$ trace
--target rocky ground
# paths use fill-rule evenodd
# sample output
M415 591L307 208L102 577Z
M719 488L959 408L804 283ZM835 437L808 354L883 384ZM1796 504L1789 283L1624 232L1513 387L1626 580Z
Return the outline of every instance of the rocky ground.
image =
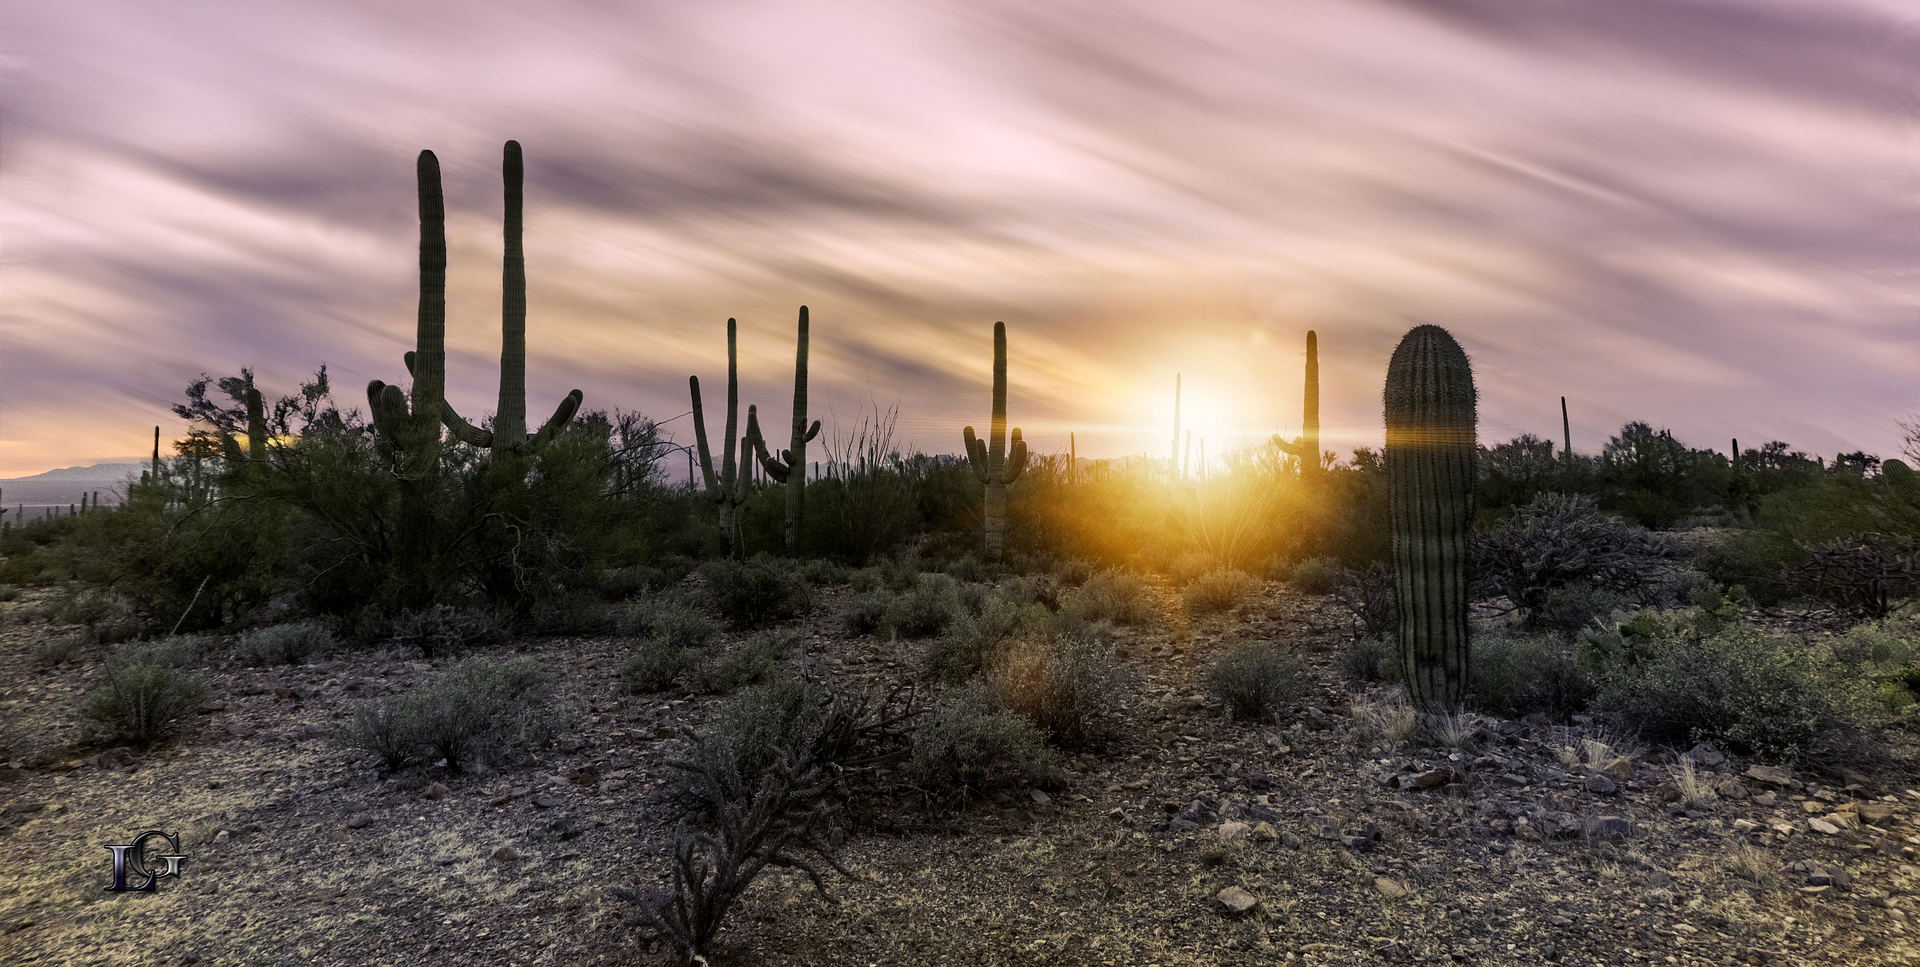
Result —
M1708 749L1641 749L1596 724L1470 718L1450 745L1420 746L1405 740L1406 714L1379 691L1355 691L1334 668L1346 621L1326 602L1270 584L1257 601L1227 616L1188 623L1163 591L1163 621L1116 633L1130 681L1118 745L1074 760L1066 790L1026 792L940 819L901 802L902 820L858 833L840 855L856 879L829 876L830 902L797 876L772 871L748 891L713 953L714 964L822 965L1339 964L1920 964L1920 789L1902 756L1870 772L1756 766ZM298 667L253 668L225 658L205 669L216 696L173 743L143 752L83 745L77 699L100 673L98 656L49 669L33 665L27 650L49 633L31 593L8 605L0 640L0 710L30 747L0 770L0 962L11 964L651 964L661 959L608 888L662 878L668 818L647 803L681 737L718 699L624 695L614 672L629 643L611 638L525 640L510 646L556 669L576 724L526 768L454 777L422 772L381 779L371 758L333 741L355 700L397 691L426 677L431 664L395 653L350 652ZM1271 725L1232 724L1197 688L1198 674L1222 641L1251 637L1286 641L1308 657L1319 689ZM816 670L884 683L914 675L918 647L838 631L844 588L828 591L804 625ZM108 894L109 850L150 828L180 835L183 874L151 894Z

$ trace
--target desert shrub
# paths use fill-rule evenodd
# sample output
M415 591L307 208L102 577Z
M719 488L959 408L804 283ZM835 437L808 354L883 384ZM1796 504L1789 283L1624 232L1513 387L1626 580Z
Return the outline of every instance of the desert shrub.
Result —
M254 665L299 664L333 649L336 643L332 632L323 624L313 621L302 621L251 630L240 635L236 642L236 652L245 660Z
M0 603L9 603L18 600L22 592L22 588L16 584L0 584Z
M438 604L426 608L402 613L391 623L388 640L392 644L419 649L423 657L432 658L499 643L507 637L499 621L492 613L477 609Z
M1136 573L1108 568L1096 574L1081 585L1068 600L1067 609L1088 620L1104 620L1127 625L1148 623L1155 613L1146 581Z
M887 592L875 590L857 593L850 598L841 616L842 627L849 633L855 635L871 634L885 626L891 597Z
M976 556L969 554L945 563L941 569L944 574L958 581L965 582L984 582L991 578L993 570L988 564Z
M1204 681L1207 691L1226 705L1230 716L1237 720L1266 720L1275 717L1283 704L1300 696L1310 687L1305 668L1298 656L1287 652L1269 642L1247 641L1230 646L1220 654L1206 670Z
M1098 747L1111 735L1114 724L1112 717L1120 686L1119 669L1109 644L1089 637L1077 636L1049 640L1033 636L1017 639L998 651L984 668L985 677L996 703L1029 719L1057 743L1068 748Z
M1359 569L1343 568L1333 590L1336 601L1351 612L1360 636L1375 638L1394 634L1398 621L1398 606L1393 574L1383 563L1375 561Z
M696 676L696 687L708 694L726 693L763 680L802 644L803 636L797 631L787 629L761 633L727 650L700 669Z
M789 567L769 557L762 556L746 562L727 560L709 562L700 569L709 599L720 616L737 627L755 627L804 615L812 602L808 584Z
M925 638L940 634L962 609L958 589L953 579L943 574L924 574L910 591L896 596L889 602L886 614L886 624L897 635L908 638Z
M800 577L810 585L817 586L830 586L848 583L850 571L847 567L823 558L814 558L802 562L798 570Z
M883 589L886 585L886 573L880 566L869 566L849 571L848 584L856 594L865 594Z
M1563 654L1560 645L1550 637L1477 636L1470 650L1470 704L1485 712L1511 718L1541 711L1559 720L1585 709L1593 697L1594 685L1590 674L1573 658Z
M617 625L621 633L632 637L661 639L675 648L696 649L706 647L720 632L720 627L714 618L686 601L674 596L655 596L636 599L627 605Z
M1739 753L1767 759L1793 759L1812 742L1826 736L1858 732L1879 724L1883 714L1866 675L1797 640L1771 635L1744 624L1730 624L1710 634L1691 634L1682 629L1647 636L1639 645L1636 661L1612 664L1602 669L1595 707L1652 740L1680 744L1710 740Z
M618 674L623 685L630 693L647 693L663 691L671 687L673 683L698 657L695 650L677 645L665 638L656 637L641 640L620 663Z
M144 645L124 645L110 653L104 667L105 679L83 697L79 711L105 739L144 747L172 733L179 718L196 710L206 699L209 689L204 677L186 670L201 646L197 639L180 638Z
M1591 587L1629 595L1644 588L1662 569L1671 549L1643 528L1599 511L1589 496L1547 493L1539 496L1497 525L1474 535L1474 561L1479 578L1522 610L1531 627L1536 627L1549 593L1579 581Z
M1024 627L1038 627L1050 615L1043 606L1019 603L1019 595L996 594L988 598L979 611L961 611L929 649L929 663L935 676L941 681L952 682L962 681L978 672L993 653L1017 631Z
M471 656L457 662L408 692L359 706L343 737L349 744L380 756L391 771L413 760L443 759L448 771L457 774L473 762L505 760L530 746L546 741L562 723L562 714L552 705L551 678L537 659Z
M1920 587L1920 571L1916 571L1916 560L1920 554L1913 539L1898 535L1872 534L1819 543L1807 547L1805 560L1786 569L1785 581L1801 593L1856 618L1875 619L1885 617L1897 601L1913 596Z
M1537 628L1567 632L1575 632L1596 620L1605 618L1617 610L1628 608L1632 603L1627 595L1596 586L1582 579L1546 591L1539 608L1532 616L1532 623Z
M1784 535L1760 529L1744 529L1723 536L1696 552L1693 559L1695 566L1720 585L1743 588L1762 606L1778 606L1796 593L1784 577L1792 567L1807 559L1805 548Z
M139 634L142 624L133 607L121 596L100 588L69 585L43 606L42 613L51 623L80 625L97 640L110 644L130 640Z
M582 592L562 592L544 596L531 603L527 622L535 634L555 636L591 636L605 634L617 628L624 616L599 596Z
M1060 754L1046 744L1046 736L1030 721L995 705L986 689L977 684L949 692L912 732L911 753L902 768L902 777L936 802L945 803L1033 786L1055 788L1065 779Z
M1008 578L997 585L987 600L996 599L1017 605L1039 604L1051 610L1060 607L1061 585L1058 578L1041 575L1031 575Z
M1183 595L1189 612L1198 615L1230 611L1243 603L1259 590L1259 581L1241 570L1218 569L1201 575L1190 582L1184 590Z
M90 650L99 644L97 636L85 629L47 636L34 644L28 651L29 660L37 667L48 668L71 662L77 662Z
M1094 572L1093 566L1087 561L1077 558L1070 558L1057 561L1051 571L1056 584L1067 587L1076 587L1086 582Z
M1212 555L1204 552L1190 551L1174 557L1166 566L1165 572L1169 580L1177 585L1185 585L1206 574L1220 569L1220 562Z
M1398 649L1392 638L1378 635L1360 635L1351 637L1343 642L1339 655L1339 668L1348 679L1363 682L1398 682L1403 680Z
M1324 595L1334 592L1340 582L1342 570L1337 561L1323 557L1309 557L1295 564L1288 579L1290 586L1303 594Z

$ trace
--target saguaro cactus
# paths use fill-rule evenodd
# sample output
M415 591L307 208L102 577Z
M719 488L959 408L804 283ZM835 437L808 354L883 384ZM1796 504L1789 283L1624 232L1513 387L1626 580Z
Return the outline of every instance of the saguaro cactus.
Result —
M1436 325L1421 325L1408 332L1391 357L1384 390L1385 442L1397 600L1400 608L1399 647L1411 697L1423 715L1459 709L1468 687L1468 528L1473 513L1476 448L1476 395L1468 357L1449 333Z
M778 460L769 453L757 419L757 407L749 406L747 435L757 458L769 477L786 485L786 514L783 529L786 548L789 554L797 554L800 524L804 509L804 481L806 473L805 444L817 437L822 425L816 419L809 427L806 421L808 390L807 368L809 323L808 308L802 305L799 311L793 410L789 448L781 450Z
M526 355L526 283L523 238L523 196L524 166L521 148L517 141L507 141L503 158L504 204L504 233L501 372L498 401L492 430L481 429L462 417L444 398L439 402L440 418L455 439L473 446L507 453L526 449L530 441L526 429L525 375ZM583 393L575 388L567 395L531 441L537 447L558 434L571 421L583 402ZM410 354L407 361L410 372L414 364Z
M368 386L370 411L384 448L392 454L403 477L414 479L435 473L439 459L441 412L444 407L445 357L444 349L446 249L444 205L438 161L431 151L421 151L417 163L420 233L420 290L415 351L406 354L405 363L413 379L410 396L397 386L374 379Z
M1562 460L1566 465L1571 466L1573 455L1571 448L1570 427L1566 397L1561 395L1560 399L1563 421L1563 449Z
M1276 437L1274 442L1280 450L1299 459L1302 477L1309 477L1321 469L1319 406L1320 398L1316 331L1309 330L1306 336L1306 353L1303 398L1303 413L1302 434L1290 444Z
M991 420L988 440L980 440L971 425L963 428L963 437L971 466L976 476L985 486L984 513L984 545L986 559L998 561L1004 552L1006 489L1026 468L1028 450L1017 427L1011 431L1011 450L1007 445L1006 397L1007 393L1007 356L1005 322L996 322L994 330L994 357L992 375Z
M721 465L716 475L709 448L701 395L697 376L690 376L689 381L699 463L708 496L718 507L720 529L724 550L731 556L739 556L741 552L737 530L736 511L750 496L743 449L737 466L735 444L738 429L737 418L738 394L736 320L729 317L727 324L728 374L725 432Z

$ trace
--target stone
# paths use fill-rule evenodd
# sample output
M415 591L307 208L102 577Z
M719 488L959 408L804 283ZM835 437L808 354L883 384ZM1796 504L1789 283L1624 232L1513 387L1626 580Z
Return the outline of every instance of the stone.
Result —
M544 809L553 808L559 804L559 798L545 793L533 796L531 803L535 808Z
M1251 832L1252 839L1258 842L1269 843L1276 841L1279 837L1276 827L1268 822L1262 821L1253 825Z
M1454 771L1448 766L1418 773L1411 776L1401 777L1397 787L1419 790L1427 790L1446 785L1455 779Z
M345 823L346 827L350 829L359 829L364 828L372 823L372 818L369 812L358 812L349 816Z
M1218 837L1222 842L1231 843L1239 843L1244 842L1250 837L1252 828L1249 824L1238 821L1229 821L1222 824L1218 829Z
M514 796L513 792L509 790L504 790L495 794L489 801L490 806L495 807L503 806L512 800Z
M516 849L509 845L503 845L495 850L491 857L495 860L502 862L514 862L520 859L520 855Z
M1781 788L1792 788L1798 785L1787 771L1778 767L1765 765L1753 765L1747 769L1745 775L1749 778L1761 783Z
M1244 914L1257 906L1259 902L1257 898L1238 886L1230 886L1216 894L1215 899L1227 912L1236 915Z
M226 830L220 830L214 836L212 842L216 845L223 845L230 841L230 833Z
M1808 819L1808 826L1812 831L1830 835L1839 835L1841 829L1836 825L1822 818Z
M1614 780L1603 774L1596 774L1588 777L1585 782L1585 788L1590 792L1603 795L1611 795L1618 792L1618 786Z
M1399 963L1407 961L1410 955L1406 947L1400 941L1387 941L1374 948L1373 954L1391 963Z
M1859 806L1857 812L1861 820L1867 823L1878 825L1884 824L1895 816L1895 810L1890 806L1878 803L1866 803Z
M1396 880L1385 877L1376 877L1373 881L1374 889L1387 899L1397 899L1406 896L1408 892L1406 888Z
M450 791L448 787L442 783L436 782L429 785L422 791L422 795L429 800L438 800L446 797Z
M1710 743L1703 742L1698 744L1686 753L1685 757L1692 760L1696 765L1711 768L1725 763L1725 756Z
M1607 840L1623 840L1631 834L1631 825L1627 819L1619 816L1599 816L1588 819L1584 826L1585 835L1591 838Z
M1047 793L1038 789L1030 790L1029 796L1036 805L1043 806L1048 806L1052 804L1052 797Z

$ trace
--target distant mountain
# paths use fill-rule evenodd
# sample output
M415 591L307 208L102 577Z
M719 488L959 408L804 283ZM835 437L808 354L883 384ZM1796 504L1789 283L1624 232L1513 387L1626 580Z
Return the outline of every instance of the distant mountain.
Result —
M130 476L137 477L146 466L138 463L110 463L81 467L61 468L29 476L0 480L0 484L23 482L87 482L122 483Z

